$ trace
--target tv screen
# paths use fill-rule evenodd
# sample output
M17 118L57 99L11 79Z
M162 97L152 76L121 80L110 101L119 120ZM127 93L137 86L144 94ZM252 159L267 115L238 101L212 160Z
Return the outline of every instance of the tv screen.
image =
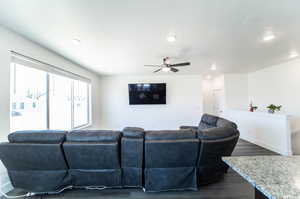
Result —
M138 84L130 84L128 85L129 91L129 104L132 105L155 104L166 104L166 84L164 83L154 83L156 84L150 83L140 83Z

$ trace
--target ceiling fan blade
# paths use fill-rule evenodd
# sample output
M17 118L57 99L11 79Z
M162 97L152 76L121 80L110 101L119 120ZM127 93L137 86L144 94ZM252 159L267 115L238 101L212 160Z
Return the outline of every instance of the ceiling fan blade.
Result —
M153 73L156 73L162 70L162 68L159 69L154 71Z
M176 72L180 71L178 69L174 68L170 68L171 71L176 73Z
M162 67L159 65L143 65L146 67Z
M191 64L190 62L185 62L183 63L172 64L169 66L174 67L187 66Z

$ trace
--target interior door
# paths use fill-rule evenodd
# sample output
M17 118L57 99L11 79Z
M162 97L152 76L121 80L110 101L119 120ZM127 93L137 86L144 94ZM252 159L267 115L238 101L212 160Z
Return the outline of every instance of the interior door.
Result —
M221 89L214 89L212 94L213 96L213 110L214 114L220 116L224 111L224 91Z

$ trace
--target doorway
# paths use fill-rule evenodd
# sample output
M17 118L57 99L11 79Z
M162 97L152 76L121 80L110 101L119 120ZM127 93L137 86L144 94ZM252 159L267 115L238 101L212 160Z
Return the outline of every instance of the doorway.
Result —
M222 114L224 111L224 106L225 108L224 103L225 105L224 100L224 90L220 89L213 89L212 95L213 109L213 113L218 116L222 115Z

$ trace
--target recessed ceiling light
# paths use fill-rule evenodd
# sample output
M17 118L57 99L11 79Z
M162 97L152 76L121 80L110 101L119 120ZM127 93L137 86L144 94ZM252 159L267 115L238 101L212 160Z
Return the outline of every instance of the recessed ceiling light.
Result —
M210 80L212 77L209 75L207 75L206 78L208 80Z
M79 45L81 41L79 41L81 40L77 38L73 38L72 41L75 45Z
M214 71L218 68L216 68L216 64L212 64L210 69L213 71Z
M299 56L298 52L296 51L292 51L289 56L290 60L291 59Z
M163 70L161 71L165 72L169 72L171 69L169 67L165 67L161 69Z
M264 34L263 41L267 42L272 40L275 39L275 36L273 32L269 31L270 32L267 32Z
M174 35L168 35L170 36L166 36L168 37L166 38L168 42L172 43L176 41L176 36Z

